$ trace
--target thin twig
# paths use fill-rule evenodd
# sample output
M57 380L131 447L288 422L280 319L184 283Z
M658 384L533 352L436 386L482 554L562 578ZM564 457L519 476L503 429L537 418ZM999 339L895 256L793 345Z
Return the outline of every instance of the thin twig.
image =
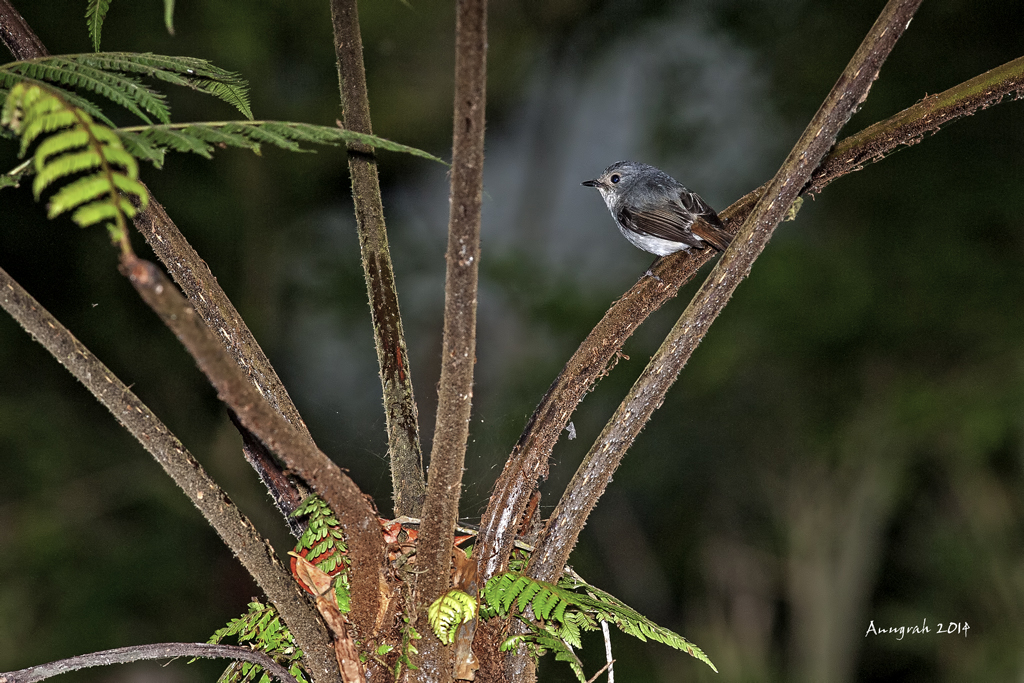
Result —
M753 263L834 142L838 133L866 97L890 51L909 23L922 0L890 0L807 128L743 224L736 237L608 423L575 474L552 515L526 572L534 578L551 581L559 575L589 514L604 491L625 452L654 411L661 405L670 386L740 282L748 275Z
M371 150L360 146L349 146L349 166L362 262L371 312L371 318L382 383L393 487L394 515L421 516L425 495L425 483L418 425L418 415L411 378L409 358L403 328L383 212L377 167ZM372 134L370 113L356 0L331 0L331 7L345 128L359 133Z
M297 683L296 679L282 666L265 653L245 647L204 643L159 643L114 649L77 656L12 672L0 673L0 683L35 683L60 674L87 668L147 660L192 657L216 659L225 658L250 662L261 666L271 675L282 683Z
M588 679L587 683L594 683L600 675L610 668L614 661L613 659L612 661L607 663L600 669L589 679ZM613 683L613 679L610 671L609 675L609 679L610 683Z
M217 332L216 339L230 355L236 365L271 406L290 423L304 440L314 443L306 425L272 365L243 319L206 264L169 217L161 204L150 194L147 208L136 215L133 222L208 328ZM292 502L304 498L304 492L278 472L264 472L261 467L274 467L273 461L261 461L254 453L244 432L243 441L246 458L257 471L265 485L283 487L270 489L275 503L286 518L294 509Z
M288 571L280 563L274 550L224 492L160 420L94 355L2 269L0 269L0 305L82 383L146 449L190 499L263 590L289 627L299 646L305 653L315 680L330 683L339 679L326 629Z
M605 647L606 661L606 665L599 671L595 675L590 681L595 680L606 668L608 672L608 683L614 683L614 669L613 665L614 661L611 644L610 635L610 631L607 620L601 620L601 628Z
M868 127L838 143L815 172L804 193L817 193L838 177L860 169L866 164L878 161L893 151L920 142L925 134L937 132L942 125L998 103L1005 97L1015 93L1018 99L1024 87L1024 58L1023 56L938 94L931 95L894 116Z
M486 90L487 0L460 0L457 4L453 149L445 295L443 343L437 412L422 524L420 528L417 561L423 573L418 577L417 590L423 604L429 604L449 587L451 566L451 541L457 519L472 403L475 344L484 152ZM425 668L451 670L450 656L435 638L428 638L420 647ZM431 680L429 673L418 674L420 680Z
M292 470L321 495L338 517L348 540L352 570L353 618L363 633L370 633L379 600L379 570L383 562L384 545L376 515L354 482L265 400L184 298L156 266L142 259L123 259L122 269L143 299L177 336L238 420Z

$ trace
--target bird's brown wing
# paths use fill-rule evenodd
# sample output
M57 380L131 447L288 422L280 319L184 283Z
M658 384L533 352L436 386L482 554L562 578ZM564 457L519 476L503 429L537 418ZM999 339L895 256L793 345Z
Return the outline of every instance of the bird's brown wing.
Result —
M682 207L694 217L704 219L700 221L694 221L690 227L691 232L720 251L724 251L732 241L732 237L726 230L721 220L715 211L709 207L699 195L684 190L679 193Z
M622 224L641 234L648 235L702 249L705 244L691 232L690 227L691 220L680 212L673 210L660 209L646 210L632 210L624 207L619 210L617 217Z
M708 244L720 251L724 251L730 243L732 238L715 212L697 194L682 190L680 194L680 204L662 208L640 210L624 208L620 209L617 216L622 224L644 234L701 248Z

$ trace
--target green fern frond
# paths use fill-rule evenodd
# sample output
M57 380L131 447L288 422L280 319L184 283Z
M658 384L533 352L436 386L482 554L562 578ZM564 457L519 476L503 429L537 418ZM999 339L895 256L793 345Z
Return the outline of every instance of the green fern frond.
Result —
M299 143L312 143L336 146L351 144L361 144L380 149L408 154L443 163L440 159L424 151L371 135L362 134L336 127L290 122L268 121L219 121L118 128L117 132L126 148L146 150L165 150L195 153L210 159L216 148L226 146L244 148L259 153L263 144L269 144L290 151L305 151ZM157 163L157 155L147 151L139 156ZM162 152L159 157L162 164Z
M301 663L303 653L297 646L291 634L281 621L273 607L264 605L257 601L249 603L249 611L240 617L232 620L224 627L216 631L207 642L217 644L229 637L234 637L239 645L245 645L265 653L287 668L299 683L308 683L309 678ZM232 662L220 677L217 683L250 683L260 676L260 683L269 678L260 666L246 662Z
M453 642L459 625L469 621L477 616L477 603L476 599L463 591L456 589L451 589L432 603L428 609L428 622L431 628L442 644L448 645Z
M111 4L111 0L89 0L87 7L86 16L88 31L93 43L94 50L99 52L100 46L100 40L103 22Z
M575 590L585 590L587 595L578 595L577 604L586 609L599 620L613 623L622 631L643 641L648 639L663 643L688 654L705 663L717 673L717 668L701 649L680 635L664 627L658 625L610 594L575 578L563 577L560 583L563 587Z
M599 620L615 624L620 630L641 640L654 640L685 652L705 663L717 672L716 667L698 647L672 631L654 623L615 597L576 578L565 577L556 585L536 580L514 572L508 572L493 576L485 585L482 593L487 609L481 612L484 618L512 615L514 605L522 620L533 628L547 628L545 632L568 645L580 647L582 630L596 630ZM540 626L527 618L527 607L532 611L532 617L544 623Z
M115 127L114 123L94 104L85 98L72 91L57 85L3 71L8 65L2 65L0 69L0 107L2 107L8 95L6 88L22 83L29 85L37 85L46 89L59 96L72 106L84 111L94 118L111 127Z
M19 75L46 82L84 90L100 95L123 107L147 123L153 123L147 112L163 123L170 123L170 112L163 95L149 88L136 78L92 67L61 56L57 56L36 60L14 62L3 67L7 74Z
M334 577L333 585L339 609L343 614L351 610L351 590L348 574L347 546L337 517L323 499L315 495L306 498L291 515L296 518L309 517L308 526L298 541L293 552L300 555L322 571ZM292 559L292 570L294 575L295 567Z
M39 138L43 137L32 158L35 174L33 191L36 198L57 181L81 174L86 174L60 189L49 202L48 213L51 218L73 209L72 220L82 228L106 220L112 237L121 243L123 251L130 252L126 234L126 220L137 213L130 197L144 207L148 200L148 193L138 180L138 163L125 149L113 130L95 121L87 112L73 106L48 86L20 83L11 88L0 115L0 123L21 136L21 155Z
M190 57L159 55L148 53L105 52L71 55L64 55L67 59L102 70L137 74L214 95L239 109L246 118L252 119L247 82L239 74L218 67L206 60Z
M35 78L41 82L68 85L100 94L149 122L147 117L138 113L139 109L147 111L163 123L170 120L163 97L127 74L150 78L214 95L235 107L248 119L252 118L247 82L236 73L219 68L205 60L189 57L166 56L147 53L98 52L64 55L8 63L0 66L0 86L10 86L20 78Z
M531 629L532 633L527 636L528 649L532 647L534 656L540 656L549 651L555 655L555 660L567 662L581 683L586 683L587 678L583 670L582 662L569 645L548 628L527 622L523 622Z
M597 621L586 612L578 611L567 611L561 623L555 626L554 630L555 634L569 645L576 648L582 648L582 644L581 635L583 631L593 631L599 628Z
M506 615L511 614L511 608L514 602L521 613L528 605L537 619L561 621L567 608L573 605L576 595L570 591L549 583L538 581L522 575L510 572L493 576L484 586L483 596L489 607L495 614Z

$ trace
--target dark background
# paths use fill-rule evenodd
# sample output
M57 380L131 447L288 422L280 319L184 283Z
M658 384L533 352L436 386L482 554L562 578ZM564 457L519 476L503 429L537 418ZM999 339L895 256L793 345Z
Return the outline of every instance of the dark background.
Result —
M1002 681L1024 676L1024 321L1019 300L1024 289L1024 127L1020 103L1008 102L949 126L924 142L839 181L784 223L628 456L571 559L581 574L701 646L722 672L718 676L686 655L613 632L617 674L624 681ZM477 381L462 514L477 519L505 457L549 382L608 305L642 274L652 259L621 239L597 194L578 185L614 161L629 157L663 167L720 209L771 177L885 3L783 0L670 3L518 0L490 7L488 139ZM257 589L159 467L55 361L8 317L0 315L0 671L94 650L156 641L200 641L242 610ZM312 154L220 152L214 160L171 155L162 173L146 166L142 176L217 276L278 369L321 447L389 512L390 496L383 413L343 153L329 147ZM116 271L116 253L102 229L81 231L65 219L49 221L27 188L0 192L0 263L145 400L283 552L291 541L240 453L238 436L190 359ZM326 1L178 2L175 38L162 27L162 3L119 1L108 14L103 49L201 56L250 79L255 117L331 124L341 115ZM375 133L446 157L450 155L454 9L434 0L381 0L360 4ZM447 208L445 168L422 160L384 152L381 162L385 207L427 453L436 401ZM1024 53L1021 3L925 2L845 135ZM696 282L643 326L624 351L628 354L573 415L578 438L558 444L543 502L548 513L583 454L694 291ZM89 51L84 1L16 2L52 53ZM81 680L213 681L219 665L174 662L76 673ZM175 121L236 118L227 104L172 90ZM865 636L867 630L923 624L931 634ZM574 680L563 663L543 661L541 681ZM583 652L590 673L604 662L599 636ZM969 623L966 635L936 634L939 623ZM0 147L4 169L18 162L9 141Z

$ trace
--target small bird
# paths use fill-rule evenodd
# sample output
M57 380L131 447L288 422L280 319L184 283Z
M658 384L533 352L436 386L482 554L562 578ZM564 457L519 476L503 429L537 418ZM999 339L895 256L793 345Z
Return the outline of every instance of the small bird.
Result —
M689 190L669 175L651 165L630 161L620 161L608 167L598 179L583 181L581 185L598 188L620 231L634 246L662 257L681 250L701 249L708 245L719 251L725 251L732 239L714 210L709 207L701 197Z

